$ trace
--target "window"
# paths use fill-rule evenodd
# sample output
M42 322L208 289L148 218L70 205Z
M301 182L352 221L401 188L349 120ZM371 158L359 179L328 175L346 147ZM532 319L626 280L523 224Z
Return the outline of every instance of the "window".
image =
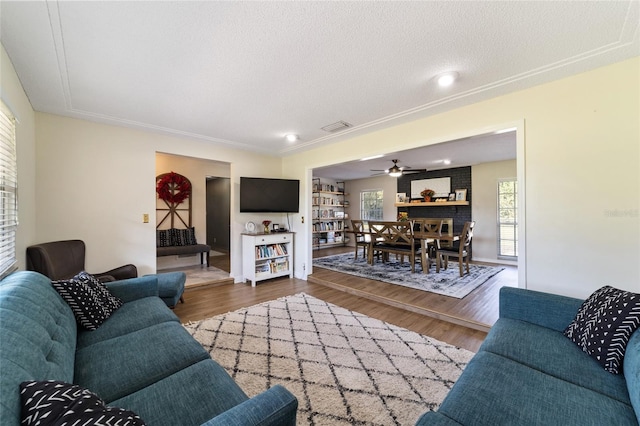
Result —
M513 178L511 179L503 179L498 182L498 258L516 259L518 254L518 237L517 214L517 180Z
M16 269L15 237L18 223L17 204L17 174L15 128L15 119L6 105L1 102L0 115L0 207L0 278Z
M362 191L360 195L360 212L362 220L383 220L383 190L371 190L369 191Z

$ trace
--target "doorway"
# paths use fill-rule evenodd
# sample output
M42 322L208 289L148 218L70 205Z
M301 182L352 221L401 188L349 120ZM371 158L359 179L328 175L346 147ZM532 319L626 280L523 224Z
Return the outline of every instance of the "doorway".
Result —
M211 247L213 251L229 253L230 249L230 178L208 176L206 179L206 216L207 244Z

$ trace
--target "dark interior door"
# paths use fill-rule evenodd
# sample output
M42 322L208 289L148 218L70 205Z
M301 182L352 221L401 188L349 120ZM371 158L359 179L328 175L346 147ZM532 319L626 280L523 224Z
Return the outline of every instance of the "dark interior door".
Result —
M212 177L207 179L206 188L206 210L207 232L207 244L211 246L213 250L229 252L230 248L230 178Z

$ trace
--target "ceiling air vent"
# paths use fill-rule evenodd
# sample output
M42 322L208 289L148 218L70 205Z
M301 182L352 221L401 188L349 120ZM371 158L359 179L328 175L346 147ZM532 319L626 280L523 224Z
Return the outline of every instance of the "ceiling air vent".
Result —
M322 127L322 130L333 133L336 132L344 130L353 126L351 124L344 121L338 121L338 122Z

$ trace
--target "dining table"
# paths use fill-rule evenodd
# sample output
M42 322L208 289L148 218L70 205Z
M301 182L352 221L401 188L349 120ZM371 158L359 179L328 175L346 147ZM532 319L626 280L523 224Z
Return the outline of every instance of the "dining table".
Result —
M432 232L420 232L416 231L414 234L414 239L418 239L420 242L420 250L422 257L423 273L428 273L428 266L424 268L424 265L428 265L428 244L437 242L438 244L443 241L450 242L452 243L460 240L460 234L455 234ZM439 260L436 255L436 271L439 272L440 266L440 259Z

